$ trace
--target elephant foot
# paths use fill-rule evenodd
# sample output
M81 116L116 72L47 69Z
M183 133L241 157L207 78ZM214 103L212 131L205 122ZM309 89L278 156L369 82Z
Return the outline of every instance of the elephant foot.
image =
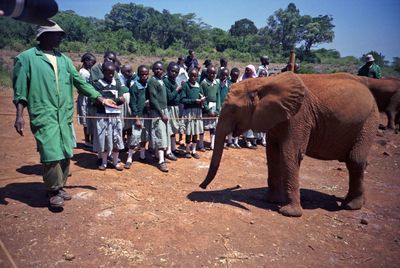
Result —
M280 213L285 216L292 217L298 217L302 216L302 207L299 205L287 204L289 205L284 206L279 209L279 213Z
M361 208L365 202L364 194L359 196L355 197L346 197L344 201L341 206L343 208L347 210L356 210L361 209Z
M275 192L277 191L271 191L269 188L266 197L266 201L270 203L284 203L285 201L282 194Z

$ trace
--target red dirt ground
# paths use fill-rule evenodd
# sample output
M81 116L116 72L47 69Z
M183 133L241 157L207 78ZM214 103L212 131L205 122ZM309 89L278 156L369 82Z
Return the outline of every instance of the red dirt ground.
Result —
M25 137L19 137L13 127L15 117L2 114L15 114L10 90L0 90L1 121L0 146L0 267L12 267L12 260L19 267L127 267L131 266L226 267L333 267L400 267L400 147L400 134L379 131L371 152L365 182L368 203L359 211L341 211L338 206L340 198L346 194L348 181L345 165L336 161L323 161L307 158L303 161L301 169L301 190L304 213L301 218L289 218L278 214L276 205L265 202L267 172L264 146L257 149L226 150L217 177L207 190L202 190L197 186L205 177L212 152L201 153L201 159L181 159L170 164L170 173L162 174L155 166L136 162L131 169L120 172L109 168L104 172L96 170L95 154L80 148L75 150L75 155L72 161L72 176L69 180L67 190L73 195L73 199L67 202L62 212L52 212L48 208L41 176L41 168L33 137L28 127L28 115L24 116L27 127ZM82 128L76 125L77 137L82 138ZM126 155L122 153L121 158L125 161Z

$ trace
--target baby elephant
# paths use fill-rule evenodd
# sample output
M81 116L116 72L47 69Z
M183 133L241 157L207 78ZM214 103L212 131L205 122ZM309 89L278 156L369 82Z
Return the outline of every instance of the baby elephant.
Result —
M199 186L205 188L214 178L218 169L222 155L225 136L232 132L235 137L249 129L259 132L268 132L267 152L268 172L268 200L272 202L278 202L282 204L279 212L284 215L298 217L302 215L302 208L300 202L299 175L300 164L304 155L323 160L338 160L345 163L349 172L349 187L347 195L341 206L346 209L360 209L365 201L363 182L368 153L372 144L378 124L379 112L373 96L366 85L355 76L348 74L310 74L298 75L291 72L286 72L273 77L248 79L233 85L222 109L217 127L217 134L212 158L206 179Z
M390 129L394 129L399 126L400 116L400 79L394 78L375 79L371 78L363 77L359 78L368 86L376 101L380 112L385 112L388 120L386 128Z

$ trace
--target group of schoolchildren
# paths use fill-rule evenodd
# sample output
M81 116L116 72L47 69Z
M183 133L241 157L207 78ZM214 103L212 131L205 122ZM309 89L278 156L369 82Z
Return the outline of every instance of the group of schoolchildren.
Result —
M84 126L85 146L98 153L98 170L105 170L109 163L117 170L130 169L132 165L134 152L139 152L139 161L148 162L146 155L146 147L157 160L157 168L163 172L168 172L167 161L176 161L178 157L200 159L199 151L213 150L218 115L231 86L239 81L256 77L268 76L268 69L269 59L265 56L260 58L261 65L257 69L252 65L246 66L244 74L240 77L240 71L236 67L229 70L227 66L228 62L222 58L217 69L210 60L205 60L203 69L198 63L193 51L189 49L189 55L185 58L180 56L177 62L170 62L166 67L166 73L163 61L157 61L151 66L152 76L147 65L139 65L136 74L130 64L120 65L115 53L110 51L104 52L104 62L97 65L95 55L86 52L81 58L82 66L80 70L80 75L105 97L113 100L120 109L110 108L96 103L92 103L85 97L79 95L77 100L78 110L78 123ZM265 133L256 133L250 130L243 134L246 147L253 149L257 148L257 140L265 147L266 143ZM227 138L226 148L240 148L238 137L233 138L230 134ZM127 159L124 165L120 160L119 152L127 148ZM204 133L207 129L210 134L210 145L206 148L204 144ZM185 150L177 150L176 134L180 135L178 143Z

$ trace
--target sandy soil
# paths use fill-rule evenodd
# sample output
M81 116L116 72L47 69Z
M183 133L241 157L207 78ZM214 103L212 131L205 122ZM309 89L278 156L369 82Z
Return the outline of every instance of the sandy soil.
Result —
M73 199L67 202L63 210L57 212L49 210L41 175L41 167L26 115L27 128L25 137L19 137L13 127L15 110L11 102L11 90L0 90L0 97L0 141L0 267L12 267L12 261L19 267L127 267L131 266L226 267L315 267L400 267L400 261L400 135L392 132L378 132L371 153L365 181L368 203L359 211L344 211L339 208L341 198L346 194L348 181L345 165L336 161L323 161L307 158L303 161L301 169L301 190L304 215L300 218L287 218L277 213L278 206L265 202L266 186L266 169L265 148L261 146L256 150L244 149L226 149L217 177L207 190L202 190L197 186L205 177L211 157L210 151L201 154L201 159L181 159L169 164L170 170L168 174L161 173L154 165L135 162L132 169L119 172L110 168L103 172L96 169L96 156L83 148L81 139L83 135L81 127L75 124L79 143L72 161L72 176L69 180L67 190L73 195ZM121 156L123 162L126 158L124 152Z

